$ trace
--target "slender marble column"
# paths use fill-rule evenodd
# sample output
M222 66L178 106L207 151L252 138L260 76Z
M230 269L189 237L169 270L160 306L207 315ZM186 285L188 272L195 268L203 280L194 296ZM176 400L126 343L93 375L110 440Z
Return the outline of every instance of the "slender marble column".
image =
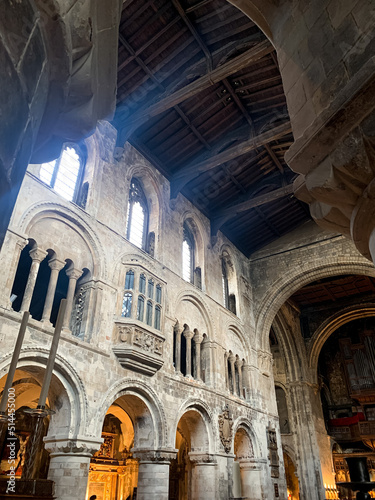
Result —
M237 358L235 364L236 367L238 372L238 379L239 383L238 384L238 389L239 393L238 394L240 398L243 398L243 382L242 371L243 361L239 358Z
M174 328L175 334L176 334L175 341L175 371L177 372L181 372L181 335L183 331L183 329L178 322L177 322Z
M191 369L191 341L195 333L191 331L188 325L185 324L183 334L186 340L186 376L192 376Z
M203 339L203 337L197 329L194 329L195 333L193 339L195 343L196 348L195 351L195 377L197 380L201 380L201 346Z
M81 276L83 271L72 268L66 271L66 273L69 278L69 282L66 300L67 302L66 310L63 322L63 326L64 330L70 330L70 322L72 311L74 296L77 281Z
M49 322L53 304L55 293L59 272L64 267L66 263L55 258L49 261L48 264L51 270L50 278L45 302L43 311L42 320L43 321Z
M37 277L41 261L47 256L47 252L39 248L35 248L30 250L29 254L32 260L32 262L29 273L28 279L23 298L20 311L29 311L31 301L34 290Z
M235 389L236 385L235 368L235 359L236 359L233 353L230 353L229 358L231 377L231 379L230 390L232 394L236 394L236 390Z

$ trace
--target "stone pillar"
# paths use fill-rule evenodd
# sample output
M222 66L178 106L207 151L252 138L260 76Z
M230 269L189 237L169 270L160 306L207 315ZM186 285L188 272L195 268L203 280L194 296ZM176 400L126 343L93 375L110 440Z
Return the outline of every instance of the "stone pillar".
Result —
M178 322L177 322L174 328L175 334L176 334L175 347L175 371L180 372L181 372L181 335L184 329L180 326Z
M31 301L34 290L37 277L41 261L47 256L47 252L37 248L33 248L29 253L32 260L32 264L31 265L27 283L24 294L20 310L21 312L28 311L30 306Z
M189 457L192 466L191 497L195 500L204 500L220 498L219 493L218 482L216 476L217 465L216 461L212 455L190 452Z
M66 310L63 323L63 328L66 330L70 330L70 323L72 311L74 296L77 281L83 273L83 271L72 268L66 271L66 273L69 278L69 282L67 294L67 303Z
M242 497L252 499L259 498L259 492L262 491L261 484L261 475L262 469L261 464L257 464L257 460L253 459L241 459L240 462L240 469L241 483Z
M55 484L55 494L56 500L85 500L86 494L90 461L92 456L100 447L103 440L87 437L83 437L75 439L48 437L44 438L46 450L50 453L50 462L48 475L48 479L53 480Z
M195 351L195 372L194 376L197 380L201 380L201 346L203 339L203 337L197 329L195 329L195 333L193 339L195 343L196 348Z
M235 364L236 367L238 372L238 381L239 379L238 388L239 394L238 394L240 398L243 398L243 380L242 373L243 361L239 358L237 358Z
M139 459L137 494L137 500L168 500L169 496L169 476L170 460L176 458L177 450L168 449L166 450L139 450L133 449L133 457Z
M186 340L186 376L192 376L191 369L191 341L194 334L190 329L188 325L184 325L184 327L183 334Z
M236 359L233 353L230 353L229 358L231 377L231 384L229 379L230 392L233 394L236 394L235 386L236 386L235 367L235 359Z
M50 279L49 281L46 298L43 311L42 321L49 322L56 288L59 272L65 266L65 262L59 260L55 258L49 261L48 264L51 269Z
M0 305L8 309L11 309L11 305L10 298L18 263L19 261L21 252L28 243L27 239L8 230L5 236L3 245L0 254L0 268L2 271L0 274Z
M226 351L224 354L224 361L225 367L224 365L225 373L225 381L227 390L230 391L229 377L228 368L228 354Z

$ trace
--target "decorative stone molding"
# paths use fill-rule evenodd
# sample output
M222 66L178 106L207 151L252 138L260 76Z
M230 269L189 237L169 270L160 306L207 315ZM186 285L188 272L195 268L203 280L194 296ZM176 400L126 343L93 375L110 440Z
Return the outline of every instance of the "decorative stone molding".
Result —
M90 457L97 451L99 450L104 438L94 438L82 436L73 439L67 438L50 437L48 436L44 438L45 449L50 453L51 457L63 455L76 455Z
M195 465L203 464L206 465L216 465L217 461L215 456L211 454L205 453L201 453L189 452L188 455L191 463Z
M137 449L139 450L133 448L131 451L133 452L133 457L137 459L141 462L170 462L171 460L176 458L178 451L177 449L167 449L169 448L156 450L148 449Z
M218 418L219 426L219 433L221 442L227 454L230 453L231 448L232 444L233 434L233 420L230 414L228 405L226 405L224 409L222 414L219 414Z
M165 340L163 336L153 331L145 325L142 325L123 321L116 323L116 335L119 339L121 343L114 346L113 351L123 368L129 369L147 375L152 376L162 367L164 362L163 355L164 344Z
M268 375L271 373L273 364L273 357L271 353L263 351L258 351L258 367L262 374Z

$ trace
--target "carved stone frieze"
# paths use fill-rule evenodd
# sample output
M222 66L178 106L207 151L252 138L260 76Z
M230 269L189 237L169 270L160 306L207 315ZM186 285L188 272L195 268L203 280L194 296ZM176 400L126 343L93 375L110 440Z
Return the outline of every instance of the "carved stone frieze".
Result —
M163 336L154 332L146 326L130 323L116 323L117 338L121 341L113 347L113 351L123 367L141 373L148 375L153 375L160 369L164 362L163 357L164 342L165 340Z
M103 439L95 439L87 437L79 437L75 439L63 438L45 437L44 440L45 445L45 449L49 452L51 456L65 455L66 454L73 455L77 455L91 457L95 452L99 450L103 442Z
M218 416L219 428L219 432L221 443L222 443L226 453L230 453L232 443L233 435L233 421L230 415L229 409L227 405L226 405L222 413Z

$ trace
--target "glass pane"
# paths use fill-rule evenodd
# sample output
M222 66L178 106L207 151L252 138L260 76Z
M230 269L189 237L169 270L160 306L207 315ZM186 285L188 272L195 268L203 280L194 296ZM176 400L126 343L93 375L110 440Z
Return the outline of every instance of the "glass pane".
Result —
M47 184L49 186L51 186L51 182L56 162L56 160L47 163L43 163L41 166L39 175L41 180Z
M183 242L183 279L190 282L192 281L191 270L191 255L192 251L191 247L188 242L185 240Z
M129 237L129 241L141 249L143 245L144 227L144 221L145 217L144 210L142 206L139 202L134 202L132 208L132 210L128 209L128 218L131 212L131 220L128 220L128 225L130 224L128 232Z
M160 320L161 312L160 307L156 306L155 309L154 327L155 329L160 330Z
M59 193L63 197L69 201L73 200L75 189L80 167L80 158L76 151L73 147L66 147L62 154L54 187L55 191Z
M134 272L130 270L126 274L125 284L125 288L126 290L133 289L134 285Z
M154 289L154 284L152 280L149 280L148 283L148 297L152 299L153 299Z
M152 304L149 300L147 303L146 318L146 323L150 326L152 326Z
M144 274L141 274L140 277L139 285L139 289L140 293L141 293L145 294L146 286L146 278Z
M158 285L156 287L156 301L157 303L161 303L161 287L162 286Z
M124 293L122 309L122 314L120 314L124 317L130 317L131 315L132 295L131 293L126 292Z
M138 297L137 312L137 319L141 321L143 321L144 313L144 301L143 297Z

